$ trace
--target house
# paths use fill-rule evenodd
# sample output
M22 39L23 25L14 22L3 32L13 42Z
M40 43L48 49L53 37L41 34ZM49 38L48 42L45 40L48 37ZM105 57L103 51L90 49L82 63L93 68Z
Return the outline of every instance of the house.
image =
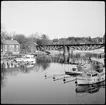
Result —
M3 55L9 52L13 54L19 54L20 52L20 45L16 40L10 39L12 40L7 40L3 39L2 41L1 39L1 52Z

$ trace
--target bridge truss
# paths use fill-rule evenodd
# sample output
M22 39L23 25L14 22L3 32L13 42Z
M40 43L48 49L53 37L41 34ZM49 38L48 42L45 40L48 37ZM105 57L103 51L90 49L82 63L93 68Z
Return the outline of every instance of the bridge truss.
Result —
M66 47L70 50L93 50L97 49L104 48L105 45L103 44L71 44L67 45L40 45L36 46L36 49L42 51L56 50L62 50Z

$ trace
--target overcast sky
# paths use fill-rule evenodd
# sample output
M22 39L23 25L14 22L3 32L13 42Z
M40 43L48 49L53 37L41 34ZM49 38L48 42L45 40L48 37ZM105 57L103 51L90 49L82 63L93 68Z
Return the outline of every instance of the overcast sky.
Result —
M57 38L65 38L73 36L76 37L87 37L85 36L98 37L96 36L102 37L105 33L105 2L93 1L51 1L2 1L1 4L1 22L5 28L8 33L12 32L19 33L23 34L27 36L33 33L39 32L37 33L39 33L48 35L50 39Z

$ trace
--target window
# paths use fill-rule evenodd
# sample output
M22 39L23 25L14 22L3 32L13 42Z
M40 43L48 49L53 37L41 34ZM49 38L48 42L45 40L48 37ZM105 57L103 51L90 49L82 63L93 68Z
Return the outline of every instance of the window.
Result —
M14 51L14 45L11 45L11 51Z
M5 51L7 51L7 45L5 45Z
M17 44L16 46L16 51L18 51L18 47L19 48Z
M9 51L11 51L11 45L9 45Z

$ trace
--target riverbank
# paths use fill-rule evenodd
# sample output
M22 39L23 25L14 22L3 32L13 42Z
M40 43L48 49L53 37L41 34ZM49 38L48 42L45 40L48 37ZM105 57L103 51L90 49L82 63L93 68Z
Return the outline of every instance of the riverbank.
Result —
M103 49L97 49L95 50L76 50L72 52L77 53L93 53L100 54L105 52L105 50Z

